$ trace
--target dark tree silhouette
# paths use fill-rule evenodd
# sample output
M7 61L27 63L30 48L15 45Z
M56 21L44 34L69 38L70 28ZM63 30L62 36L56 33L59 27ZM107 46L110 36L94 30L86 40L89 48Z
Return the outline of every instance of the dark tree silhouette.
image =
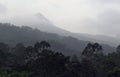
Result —
M47 48L51 47L49 43L45 41L41 41L43 42L40 42L41 48Z
M118 45L116 49L117 52L120 53L120 45Z
M88 43L88 44L82 53L82 55L87 56L85 57L89 57L93 55L94 54L104 54L102 53L103 49L101 45L97 43L91 44L93 43Z

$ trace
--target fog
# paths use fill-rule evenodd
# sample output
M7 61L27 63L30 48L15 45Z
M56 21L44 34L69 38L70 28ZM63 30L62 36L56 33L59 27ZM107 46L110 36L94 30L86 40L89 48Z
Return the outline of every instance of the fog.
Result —
M0 4L0 14L6 13L7 12L7 8L4 6Z
M108 35L117 37L119 35L120 23L120 8L120 1L118 0L61 0L57 1L53 0L16 0L0 0L0 21L3 22L10 22L15 20L13 19L18 19L20 17L19 19L22 19L23 22L25 20L23 19L28 19L28 18L33 20L31 17L38 13L40 13L42 14L56 26L69 31L77 33L81 33L96 34ZM30 20L29 20L27 21L32 21ZM12 22L13 24L15 23L13 22ZM20 20L19 22L21 22ZM22 23L21 25L23 25Z

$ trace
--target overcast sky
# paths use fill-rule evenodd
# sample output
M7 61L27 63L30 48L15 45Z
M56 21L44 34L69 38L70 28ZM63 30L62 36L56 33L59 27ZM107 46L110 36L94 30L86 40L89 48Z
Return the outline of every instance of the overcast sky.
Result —
M118 36L120 32L120 0L0 0L0 20L5 19L16 16L23 15L33 15L37 13L41 13L44 15L57 26L61 28L63 28L72 32L82 33L97 34L112 35L116 35Z

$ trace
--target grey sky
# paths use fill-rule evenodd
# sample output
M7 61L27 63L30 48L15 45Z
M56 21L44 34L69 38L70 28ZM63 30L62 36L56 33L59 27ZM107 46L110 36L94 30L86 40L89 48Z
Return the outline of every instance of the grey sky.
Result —
M0 14L3 14L7 12L7 9L4 5L0 4Z
M0 14L1 20L4 19L6 19L12 17L24 15L33 15L37 13L41 13L47 17L50 20L57 26L73 32L86 33L97 34L114 35L119 35L120 31L120 0L0 0Z

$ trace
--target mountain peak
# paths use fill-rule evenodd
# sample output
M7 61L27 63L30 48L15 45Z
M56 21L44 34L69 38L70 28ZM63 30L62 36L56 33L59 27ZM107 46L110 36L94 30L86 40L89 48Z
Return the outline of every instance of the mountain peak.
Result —
M43 20L47 22L48 24L48 22L51 23L43 14L39 13L35 14L34 16L41 20Z

